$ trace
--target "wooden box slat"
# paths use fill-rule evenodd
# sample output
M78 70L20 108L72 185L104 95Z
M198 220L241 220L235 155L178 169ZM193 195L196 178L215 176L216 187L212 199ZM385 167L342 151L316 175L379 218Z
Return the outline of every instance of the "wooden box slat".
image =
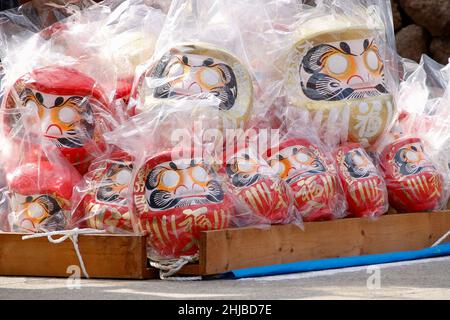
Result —
M91 278L138 279L156 278L158 273L154 270L147 268L147 262L145 244L145 237L138 236L106 235L79 235L79 248L88 273ZM72 243L69 239L59 244L52 244L45 238L22 240L23 234L7 233L9 234L0 234L0 275L17 276L39 276L68 277L67 268L72 265L80 265Z
M269 229L261 229L249 228L229 230L204 232L201 239L200 262L198 269L202 275L212 275L238 269L310 260L384 253L422 249L430 246L450 229L450 212L438 212L434 213L422 213L387 215L375 220L363 219L346 219L327 222L306 223L304 231L295 226L274 226ZM191 274L192 269L183 269L182 274Z
M265 229L249 228L202 232L200 242L200 263L185 266L180 273L184 275L214 275L237 269L301 261L423 249L430 246L450 229L450 212L438 212L395 215L387 215L376 220L360 219L348 219L326 222L306 223L304 230L294 226L274 226ZM113 235L79 235L79 247L88 272L91 278L137 279L158 278L158 271L147 267L146 248L146 238L141 236ZM60 244L52 244L45 238L22 240L22 234L0 234L0 275L17 276L39 276L68 277L67 268L71 265L80 265L71 241L67 240Z

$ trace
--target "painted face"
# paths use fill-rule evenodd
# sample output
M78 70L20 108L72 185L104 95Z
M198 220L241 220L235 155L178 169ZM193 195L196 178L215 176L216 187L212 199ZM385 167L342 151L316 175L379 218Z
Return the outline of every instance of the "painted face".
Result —
M145 196L148 204L151 209L159 211L175 208L212 203L219 203L223 201L224 197L224 192L219 182L212 177L212 169L205 164L203 160L199 159L192 159L190 163L184 161L166 162L158 165L150 171L146 179L145 188Z
M42 133L59 147L64 148L82 148L86 140L92 138L94 131L94 121L91 108L89 104L85 98L77 96L59 96L46 94L26 88L19 94L22 103L24 107L34 110L39 117L41 124Z
M344 164L348 172L352 178L357 179L367 178L371 176L377 175L377 171L375 167L364 151L360 148L352 150L345 154L344 159Z
M434 166L424 153L423 147L421 143L411 143L404 146L397 151L395 155L395 163L401 175L406 176L414 175L423 171L430 170L437 170Z
M107 170L105 176L104 176L96 193L96 197L97 201L105 203L111 203L124 206L127 204L127 192L131 181L133 165L129 162L121 161L111 161L108 165L109 168Z
M309 148L301 145L297 145L284 148L277 153L270 157L269 162L270 166L278 173L281 178L289 184L294 183L304 176L326 172L326 167L319 151L312 147Z
M226 171L228 176L231 180L233 186L240 188L241 187L249 187L255 184L261 180L262 176L261 171L262 167L260 163L249 155L248 152L242 151L230 160L226 167Z
M63 204L62 200L50 195L36 195L26 196L15 193L12 196L12 208L16 217L13 224L20 230L24 230L34 232L42 230L59 230L64 228L65 222L64 212L62 208Z
M234 105L236 101L238 93L235 73L230 66L220 60L205 56L192 54L166 54L160 61L155 70L163 70L157 76L160 78L167 78L168 82L156 89L154 95L157 98L188 97L186 96L206 97L211 94L218 98L221 102L219 108L223 110L230 110Z
M387 93L384 77L384 65L380 55L378 47L372 37L366 39L345 41L322 44L316 46L309 50L303 58L300 67L300 78L302 91L308 98L317 101L335 101L367 98L379 96Z

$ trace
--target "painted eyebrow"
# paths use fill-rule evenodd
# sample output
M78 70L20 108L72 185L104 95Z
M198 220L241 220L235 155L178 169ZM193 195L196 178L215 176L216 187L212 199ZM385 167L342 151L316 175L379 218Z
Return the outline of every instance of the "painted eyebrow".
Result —
M334 46L328 44L327 46L330 48L328 51L323 54L322 55L319 59L320 62L323 63L323 60L327 58L328 58L329 55L332 55L333 52L332 51L333 49L338 52L345 55L356 56L358 56L357 55L350 52L350 53L345 52L345 51L340 48L338 48Z
M374 39L372 39L368 45L366 46L368 47L364 46L364 50L363 51L360 55L360 56L362 55L374 45ZM367 40L368 42L368 39L365 39L365 41Z

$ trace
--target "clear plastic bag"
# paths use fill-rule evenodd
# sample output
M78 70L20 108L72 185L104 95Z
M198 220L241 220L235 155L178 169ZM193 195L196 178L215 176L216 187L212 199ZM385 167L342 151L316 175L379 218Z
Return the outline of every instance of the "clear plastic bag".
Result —
M130 207L128 203L133 166L133 157L121 150L115 149L111 153L107 154L102 157L95 160L91 165L87 174L85 174L81 183L75 186L75 195L73 198L73 205L71 223L72 227L86 228L104 230L109 233L133 233L133 230Z
M345 217L347 206L335 162L330 148L323 144L320 140L316 130L311 124L308 112L298 112L295 107L285 106L285 110L291 110L284 119L291 118L290 114L298 115L296 122L297 126L290 126L288 122L282 121L281 130L282 134L278 143L273 143L265 153L266 160L273 169L290 187L290 191L295 199L296 208L301 213L303 220L307 222L337 219Z
M163 29L157 43L154 58L138 69L133 91L133 98L130 102L130 113L136 114L158 103L190 97L194 99L206 99L210 97L216 97L220 102L219 107L222 111L223 115L232 125L241 127L245 126L251 114L253 94L253 88L252 77L248 69L245 47L241 41L239 29L225 1L210 1L174 0L171 6Z
M109 130L115 121L112 113L109 109L109 103L103 91L95 80L87 75L69 67L61 66L52 66L35 69L21 77L7 90L1 106L2 110L19 110L29 109L38 114L42 133L46 138L59 148L69 162L73 164L82 174L86 172L90 163L94 157L103 154L106 148L102 135L105 131ZM2 122L3 132L7 134L11 131L17 131L17 126L21 126L21 113L3 113ZM15 139L20 139L20 135L16 135Z
M117 85L117 71L111 67L113 60L111 54L107 56L100 50L108 44L108 38L101 32L97 32L101 22L84 23L76 18L81 8L68 4L64 6L54 5L54 10L70 13L72 16L43 29L25 14L22 9L15 9L2 15L4 19L0 21L0 41L3 45L1 55L5 73L2 85L4 96L1 106L2 110L11 110L34 109L39 115L42 133L45 137L60 149L64 155L82 174L86 172L92 160L107 151L107 146L103 140L102 134L117 125L117 119L122 118L123 108L117 108L113 102ZM20 121L20 114L3 113L1 121L2 131L8 134ZM19 134L14 139L21 139Z
M149 257L156 261L195 255L198 251L200 231L224 229L231 226L237 202L227 187L226 176L222 171L222 159L214 154L222 154L223 142L220 130L216 129L222 121L217 105L211 105L215 100L192 100L188 99L169 104L160 104L132 118L116 130L105 135L107 141L135 157L129 201L130 209L133 213L132 219L136 232L148 234ZM217 139L206 141L208 133L210 137L217 133Z
M393 139L381 148L380 159L380 165L383 170L389 194L389 201L391 206L399 212L418 212L431 211L441 209L446 201L447 197L446 169L441 167L438 163L430 157L423 140L415 136L402 135Z
M342 186L347 199L349 217L377 217L387 213L389 206L387 187L382 173L361 145L354 143L350 143L341 145L335 149L334 154L337 164L338 171Z
M261 139L258 138L256 131L248 131L246 138L239 143L239 136L234 140L227 140L227 146L225 152L225 157L224 170L227 176L229 188L239 200L240 204L237 211L236 216L237 223L233 223L238 227L249 225L254 226L260 226L264 224L296 224L302 227L302 218L295 206L293 197L291 193L288 185L271 167L258 151L261 145ZM240 221L239 215L243 215L244 221Z
M81 178L79 174L69 162L62 156L57 148L42 136L38 120L38 115L30 109L24 110L2 110L1 113L16 114L20 120L16 126L5 136L0 164L6 175L6 186L3 193L9 198L8 223L12 232L45 232L61 230L65 230L69 224L70 218L71 203L73 192L73 185L79 182ZM18 131L20 136L17 140Z
M298 9L295 23L287 27L287 33L280 47L276 63L284 72L284 91L290 105L309 110L315 123L320 124L319 129L320 136L324 139L337 129L342 142L357 142L367 147L375 143L391 126L395 115L395 106L392 95L398 86L397 61L392 23L390 1L349 1L331 0L318 2L316 6L303 5Z
M431 211L441 209L446 205L448 197L449 182L449 160L447 148L450 130L448 107L450 104L448 100L449 85L448 68L444 68L425 56L415 69L408 64L408 71L398 93L399 108L401 113L396 125L390 133L383 138L377 147L380 157L380 163L384 172L391 206L399 212L412 212Z

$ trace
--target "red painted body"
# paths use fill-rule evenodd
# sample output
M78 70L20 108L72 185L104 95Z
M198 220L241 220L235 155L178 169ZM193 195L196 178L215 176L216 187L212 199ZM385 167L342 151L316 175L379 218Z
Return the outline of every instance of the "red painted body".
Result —
M388 206L388 196L385 182L381 174L372 162L369 156L359 144L348 144L340 146L336 151L335 154L339 175L347 201L350 216L355 217L370 217L379 216L387 212Z
M268 162L289 186L295 199L295 203L297 208L303 216L303 220L308 222L330 220L336 217L336 212L338 205L340 188L339 179L335 168L332 162L325 155L321 149L309 141L305 139L298 138L285 141L278 146L267 151Z
M207 164L202 163L203 159L199 158L194 159L190 158L172 161L172 152L164 152L148 159L138 171L134 182L133 199L133 204L141 230L149 236L149 246L157 256L176 258L176 257L193 255L197 253L200 233L202 231L223 229L229 227L231 218L234 212L233 202L230 194L223 189L223 180L219 179L217 172ZM206 195L212 198L207 199Z
M438 209L444 195L444 177L438 170L435 164L431 161L424 148L422 140L418 138L401 138L391 143L385 147L381 154L381 165L384 172L389 195L390 204L397 210L401 212L413 212L430 211Z

